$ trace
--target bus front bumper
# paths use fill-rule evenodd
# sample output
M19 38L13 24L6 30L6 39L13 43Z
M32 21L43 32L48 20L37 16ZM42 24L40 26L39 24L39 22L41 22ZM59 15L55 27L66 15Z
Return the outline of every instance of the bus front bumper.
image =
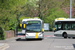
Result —
M26 39L34 39L45 38L42 36L38 36L37 38L34 36L25 36Z

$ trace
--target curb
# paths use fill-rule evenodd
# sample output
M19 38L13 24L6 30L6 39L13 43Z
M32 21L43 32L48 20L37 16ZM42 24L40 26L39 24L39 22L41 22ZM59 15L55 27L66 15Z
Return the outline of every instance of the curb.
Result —
M9 45L5 43L1 46L0 45L0 50L4 50L10 47L9 46Z

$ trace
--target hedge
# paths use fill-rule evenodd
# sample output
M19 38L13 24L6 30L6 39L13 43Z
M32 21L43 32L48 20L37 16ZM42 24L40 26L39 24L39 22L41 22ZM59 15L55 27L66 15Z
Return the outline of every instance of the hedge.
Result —
M5 40L5 34L3 29L2 28L1 26L0 29L0 40Z

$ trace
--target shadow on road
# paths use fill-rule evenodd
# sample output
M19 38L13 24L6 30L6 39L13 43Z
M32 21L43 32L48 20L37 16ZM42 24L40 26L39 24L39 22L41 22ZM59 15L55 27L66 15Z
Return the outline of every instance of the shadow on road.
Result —
M74 39L75 39L75 37L71 37Z
M41 41L43 39L23 39L20 38L16 39L16 41Z
M73 44L74 49L75 48L75 44Z
M26 41L26 39L23 39L20 38L16 39L16 41Z

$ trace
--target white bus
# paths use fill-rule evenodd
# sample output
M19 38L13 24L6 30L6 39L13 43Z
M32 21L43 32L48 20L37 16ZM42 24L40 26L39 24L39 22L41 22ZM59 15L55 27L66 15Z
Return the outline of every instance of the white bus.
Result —
M33 19L29 18L31 19L23 19L22 22L22 26L21 24L22 28L22 33L25 34L25 38L28 39L39 39L37 38L43 39L44 37L44 33L43 35L44 29L44 25L42 20L37 18L31 18Z
M75 18L70 18L72 19L68 18L58 18L56 19L55 20L55 29L54 33L55 31L54 35L57 36L61 36L65 38L70 37L68 38L73 37L75 37Z

